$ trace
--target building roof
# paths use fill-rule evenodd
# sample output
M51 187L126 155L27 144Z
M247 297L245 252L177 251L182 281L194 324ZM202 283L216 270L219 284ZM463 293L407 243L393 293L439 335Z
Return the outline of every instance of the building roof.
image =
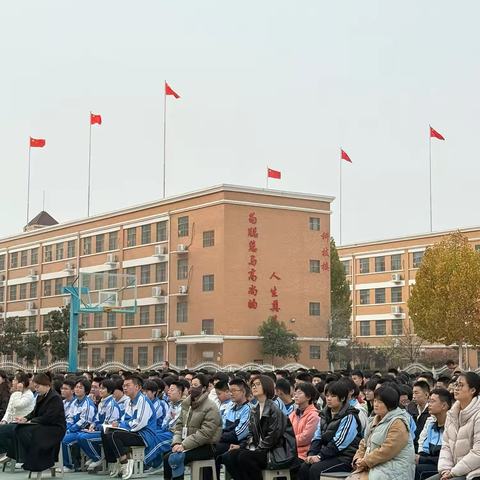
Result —
M49 213L45 211L41 211L40 213L29 222L27 226L50 226L57 225L58 223Z

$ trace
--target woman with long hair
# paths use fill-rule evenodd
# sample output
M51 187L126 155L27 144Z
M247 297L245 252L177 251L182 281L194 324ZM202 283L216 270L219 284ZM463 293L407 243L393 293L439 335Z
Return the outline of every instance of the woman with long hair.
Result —
M5 371L0 370L0 419L4 417L7 409L11 393L11 383Z

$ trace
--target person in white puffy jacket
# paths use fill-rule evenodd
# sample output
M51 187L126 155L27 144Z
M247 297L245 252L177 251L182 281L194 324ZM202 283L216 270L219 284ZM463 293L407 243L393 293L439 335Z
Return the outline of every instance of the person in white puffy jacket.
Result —
M445 425L438 465L439 474L430 477L431 480L444 480L448 479L469 480L480 479L480 376L473 372L467 372L460 375L455 383L454 395L456 402L448 413Z
M10 397L6 412L0 424L0 454L4 454L6 453L13 437L13 431L16 425L17 424L13 423L15 417L24 417L34 410L35 400L32 392L29 388L30 380L28 376L24 373L17 373L13 382L13 387L15 390ZM7 458L3 455L0 462Z

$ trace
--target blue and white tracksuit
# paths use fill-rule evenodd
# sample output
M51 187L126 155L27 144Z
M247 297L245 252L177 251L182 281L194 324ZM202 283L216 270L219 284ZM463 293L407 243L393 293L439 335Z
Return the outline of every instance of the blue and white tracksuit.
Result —
M287 416L291 416L289 415L295 410L295 406L296 406L295 402L292 402L288 404L285 404L285 407L287 411Z
M232 399L227 399L226 401L220 404L219 408L222 419L222 421L224 420L229 410L235 406L235 404L230 400Z
M101 459L101 455L100 444L102 440L101 437L101 430L103 425L106 424L110 425L113 421L118 421L120 417L120 410L112 395L111 395L99 403L97 415L94 420L95 430L94 432L80 432L78 435L77 440L80 447L90 459L96 462Z
M96 408L92 401L86 396L79 402L77 398L72 407L73 418L72 419L72 423L67 423L67 432L62 442L63 461L66 468L73 469L74 467L71 452L71 447L77 443L78 436L82 431L84 429L89 428L90 424L93 423L96 413Z
M332 456L336 455L350 445L354 441L358 434L358 425L354 415L348 415L341 419L340 423L333 439L334 447L329 444L323 448L330 450L336 450L336 452L332 452ZM319 422L310 446L310 451L320 451L321 447L319 446L322 437L321 432L322 422Z
M124 395L123 396L119 401L116 401L120 411L120 416L122 417L125 411L125 409L127 402L130 402L130 398L128 396Z
M222 435L219 443L239 445L248 435L249 427L250 406L248 402L244 403L243 405L239 406L232 402L234 406L228 410L224 418L222 418Z
M74 396L72 400L68 402L68 401L64 399L63 402L65 414L66 421L67 425L70 423L74 423L73 418L75 414L75 403L78 399Z
M287 410L284 403L278 396L274 396L273 401L280 409L286 416L287 414Z
M156 416L157 433L160 429L161 429L168 410L168 405L164 400L157 397L156 396L152 402L155 410Z

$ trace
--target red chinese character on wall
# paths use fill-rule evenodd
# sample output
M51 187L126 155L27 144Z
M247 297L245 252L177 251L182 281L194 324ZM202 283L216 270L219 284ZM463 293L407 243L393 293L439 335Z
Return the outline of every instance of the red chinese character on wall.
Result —
M248 273L249 273L249 275L248 279L254 282L257 280L256 271L256 270L252 268Z
M323 232L321 237L322 237L323 240L328 240L329 238L329 233L327 232Z
M273 312L279 312L280 308L279 305L278 300L274 300L272 303L272 308L270 310Z
M258 234L257 227L250 227L252 228L248 228L248 235L249 237L258 238L259 235Z
M326 257L330 256L329 255L328 247L324 247L326 248L323 248L322 252L322 256Z
M255 255L251 255L250 258L249 266L250 265L255 266L257 264L257 260Z
M322 270L327 271L329 271L329 266L328 262L323 262L321 265Z
M249 251L252 252L256 252L257 250L256 244L255 240L253 240L249 242Z
M248 301L248 308L255 309L256 309L258 305L255 299L253 299Z
M270 277L270 279L274 278L278 280L282 280L281 279L279 276L278 277L274 271Z
M256 224L257 222L257 218L255 216L255 212L253 212L249 214L249 222L252 224Z
M271 293L272 297L278 297L278 294L277 287L275 286L271 289Z
M254 295L255 297L258 293L258 290L256 286L255 285L251 285L249 288L248 293L250 295Z

